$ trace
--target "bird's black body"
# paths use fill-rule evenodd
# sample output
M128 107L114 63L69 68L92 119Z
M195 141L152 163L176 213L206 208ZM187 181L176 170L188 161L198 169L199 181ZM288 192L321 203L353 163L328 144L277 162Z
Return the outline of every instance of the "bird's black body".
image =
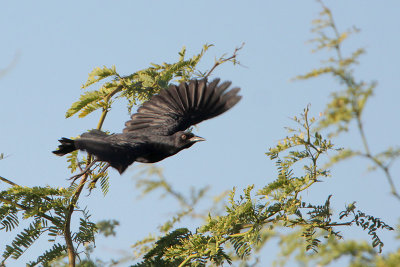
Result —
M83 134L79 138L74 140L63 138L59 140L61 144L54 154L61 156L78 149L96 156L96 160L107 162L122 174L132 162L154 163L173 155L184 149L188 148L196 142L206 140L189 132L183 132L190 126L219 115L234 106L242 98L236 95L240 89L236 88L224 93L231 83L226 81L218 86L219 78L208 84L205 79L202 80L192 80L188 83L182 83L178 86L172 85L167 89L162 90L159 94L154 96L148 101L144 103L125 125L126 127L121 134L109 135L96 129Z

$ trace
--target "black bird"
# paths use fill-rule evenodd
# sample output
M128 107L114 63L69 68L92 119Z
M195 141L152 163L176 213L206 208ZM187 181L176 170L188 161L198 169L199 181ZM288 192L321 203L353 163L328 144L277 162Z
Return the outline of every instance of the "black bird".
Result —
M99 161L107 162L122 174L132 162L154 163L162 160L192 146L196 142L206 140L185 130L191 126L219 115L233 107L242 98L237 94L241 88L236 88L224 93L231 84L228 80L220 85L218 78L208 84L206 79L192 80L187 83L183 82L178 86L172 85L167 89L162 90L139 108L136 113L132 115L130 120L125 123L126 126L122 133L109 135L99 130L93 130L83 134L78 138L74 140L63 138L58 141L62 144L52 153L62 156L75 150L83 150L96 157L94 162ZM86 171L93 165L89 165Z

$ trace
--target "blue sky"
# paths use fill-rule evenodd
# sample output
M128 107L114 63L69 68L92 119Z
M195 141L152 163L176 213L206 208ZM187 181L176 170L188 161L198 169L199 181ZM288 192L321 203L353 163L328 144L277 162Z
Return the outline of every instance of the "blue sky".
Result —
M291 82L291 78L318 66L324 55L310 53L312 46L306 43L311 37L311 21L317 17L321 7L314 1L223 1L70 1L66 2L46 1L2 1L0 56L0 69L6 68L15 59L11 69L0 78L0 123L1 127L0 152L10 156L0 162L0 174L21 185L32 186L36 185L67 186L66 178L70 176L65 160L50 153L56 148L58 138L75 136L96 125L100 113L95 113L83 119L75 117L65 120L65 112L82 92L80 86L86 81L88 73L95 67L116 65L117 70L124 75L148 67L150 63L174 62L183 46L187 47L188 56L198 53L205 42L213 45L199 67L204 70L211 67L214 59L224 53L230 53L243 42L247 43L238 58L245 67L226 65L219 67L213 76L232 81L233 85L242 88L243 99L234 109L219 117L201 124L195 131L207 140L160 163L167 178L176 189L185 192L192 186L199 188L210 184L209 198L235 186L240 190L253 183L258 188L273 180L276 174L274 164L263 154L287 133L283 127L293 125L289 118L299 114L311 102L311 113L317 114L323 110L331 91L341 87L332 78L321 78L310 81ZM338 26L342 31L355 25L362 31L345 43L345 53L362 46L367 50L356 73L357 77L366 81L377 80L378 87L365 112L365 126L372 150L378 152L390 145L396 145L399 129L399 90L400 78L398 64L400 57L399 19L400 1L379 1L326 1L333 13ZM152 232L177 209L176 202L167 198L161 199L156 192L140 200L132 178L135 173L131 167L123 176L112 170L110 193L104 198L99 191L82 198L81 207L87 206L92 213L94 220L117 219L121 223L116 238L98 238L95 255L102 258L117 257L122 250L128 251L131 244ZM389 196L389 186L381 172L367 173L364 161L355 160L333 168L333 177L307 193L311 200L321 204L329 194L333 194L333 202L337 210L356 200L360 209L376 216L393 225L397 222L399 213L393 215L394 206L398 211L399 203ZM119 133L129 116L123 103L114 108L104 124L104 129ZM9 262L9 266L20 266L21 262L31 260L47 243L42 242L32 248L20 262ZM360 145L356 135L351 134L336 141L338 146ZM388 234L383 234L385 249L392 250L398 246ZM278 252L268 244L262 258L268 264L274 257L270 250ZM368 238L366 233L349 231L347 237ZM10 233L0 232L0 248L4 246L2 241L11 239ZM394 175L396 186L400 188L399 176ZM399 174L398 162L392 171Z

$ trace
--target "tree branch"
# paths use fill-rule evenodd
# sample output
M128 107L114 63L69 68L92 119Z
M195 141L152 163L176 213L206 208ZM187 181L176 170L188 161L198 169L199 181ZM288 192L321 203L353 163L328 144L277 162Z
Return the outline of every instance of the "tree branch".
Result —
M391 194L399 200L400 200L400 195L398 192L394 183L388 167L384 165L371 154L370 150L361 118L361 110L359 109L357 95L351 90L351 95L353 98L351 102L352 108L355 114L355 118L357 123L358 130L362 141L365 152L365 156L375 163L384 173L386 177L389 184L391 190ZM318 0L322 7L329 17L330 26L333 30L337 41L339 40L341 35L337 28L331 12L324 4L322 1ZM362 86L354 80L353 76L349 76L339 75L343 82L350 88L358 88ZM343 57L341 51L340 43L338 42L335 46L335 48L339 62L343 62ZM346 71L342 66L338 67Z
M192 259L197 257L198 255L198 253L194 253L196 254L193 254L185 259L178 267L182 267Z
M9 184L13 186L19 186L19 185L1 176L0 175L0 180Z
M235 48L234 52L233 52L232 56L228 57L229 58L224 58L222 57L214 63L214 65L208 72L208 73L203 77L208 78L211 74L216 68L217 67L225 62L229 61L233 61L234 64L238 64L240 63L235 60L236 59L238 51L242 49L244 47L245 43L241 43L243 44L239 47Z
M77 202L86 182L89 175L88 173L85 173L78 186L73 196L66 215L66 220L64 228L64 237L66 241L69 263L69 267L75 267L75 262L77 253L76 252L73 244L70 227L71 219ZM103 124L105 119L108 112L108 108L104 108L97 127L97 130L101 130ZM105 98L107 103L114 94L121 90L122 87L118 87ZM87 166L91 165L91 155L88 156Z

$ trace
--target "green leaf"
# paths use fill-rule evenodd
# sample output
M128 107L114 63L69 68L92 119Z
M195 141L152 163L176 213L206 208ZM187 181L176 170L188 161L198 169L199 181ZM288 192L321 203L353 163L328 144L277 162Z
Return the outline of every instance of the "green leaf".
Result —
M114 65L110 68L105 67L107 66L103 66L103 68L95 67L91 73L89 73L89 75L88 79L86 83L82 85L82 88L85 88L101 80L114 75L117 75L116 68Z
M80 97L80 99L76 102L72 104L72 106L68 110L66 114L66 118L70 117L80 111L88 105L92 103L94 103L101 100L102 98L101 94L97 91L87 91L89 92L84 92Z

